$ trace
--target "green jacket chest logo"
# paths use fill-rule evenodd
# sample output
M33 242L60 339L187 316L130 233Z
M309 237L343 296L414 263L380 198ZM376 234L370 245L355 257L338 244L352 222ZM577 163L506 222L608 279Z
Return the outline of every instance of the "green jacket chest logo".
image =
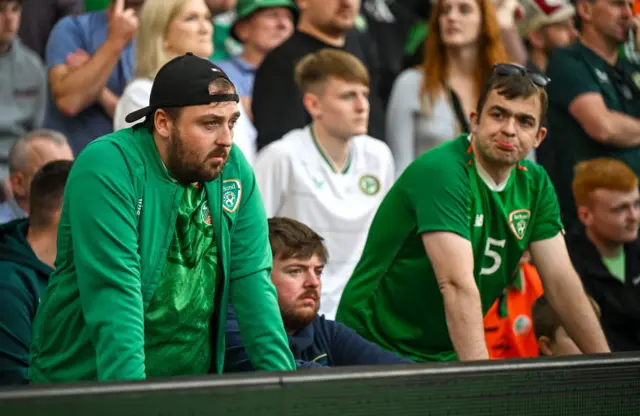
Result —
M230 213L234 213L237 209L241 201L242 195L242 189L241 182L236 179L228 179L223 181L222 188L222 205L224 210Z
M530 211L526 209L520 209L511 212L508 216L509 225L512 231L518 240L522 240L524 238L531 215Z

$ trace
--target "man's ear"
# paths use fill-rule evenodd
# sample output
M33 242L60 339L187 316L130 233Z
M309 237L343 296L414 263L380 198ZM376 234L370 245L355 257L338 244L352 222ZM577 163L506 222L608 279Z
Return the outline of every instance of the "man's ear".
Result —
M540 127L540 128L536 135L536 140L533 147L537 149L545 138L547 134L547 129L544 127Z
M551 341L548 337L544 336L541 336L538 340L538 345L541 357L542 356L553 356L553 353L550 346L551 346Z
M169 138L173 129L173 123L175 122L163 109L158 109L154 115L154 125L155 129L159 136L163 138Z
M308 92L303 95L303 104L306 110L311 116L314 119L321 117L322 112L320 107L319 102L318 96L310 92Z
M11 189L12 193L17 199L24 198L28 195L28 190L26 184L26 178L22 172L16 171L9 175L9 188Z

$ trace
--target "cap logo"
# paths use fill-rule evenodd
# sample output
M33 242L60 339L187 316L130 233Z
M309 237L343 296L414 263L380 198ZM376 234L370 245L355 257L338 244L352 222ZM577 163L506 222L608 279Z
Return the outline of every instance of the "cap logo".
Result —
M212 68L210 69L214 72L221 72L220 69L216 68Z

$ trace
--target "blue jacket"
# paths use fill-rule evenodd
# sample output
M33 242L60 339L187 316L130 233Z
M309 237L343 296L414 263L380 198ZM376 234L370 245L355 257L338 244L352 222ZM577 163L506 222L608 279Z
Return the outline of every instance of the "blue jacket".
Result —
M305 368L383 364L401 364L412 363L413 361L396 355L383 349L377 345L364 339L353 330L340 323L330 320L326 320L324 316L317 316L313 322L305 328L288 337L290 348L296 360L298 369ZM224 372L255 371L243 346L235 313L231 305L229 304L226 329L226 348Z

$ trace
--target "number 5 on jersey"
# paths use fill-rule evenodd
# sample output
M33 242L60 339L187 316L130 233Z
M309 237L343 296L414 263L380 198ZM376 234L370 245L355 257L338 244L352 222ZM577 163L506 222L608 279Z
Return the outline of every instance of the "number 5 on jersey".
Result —
M500 267L502 262L502 258L500 254L496 251L496 248L504 248L506 240L498 240L488 237L485 248L484 255L492 259L493 263L488 267L483 267L480 272L480 275L489 275L495 273Z

